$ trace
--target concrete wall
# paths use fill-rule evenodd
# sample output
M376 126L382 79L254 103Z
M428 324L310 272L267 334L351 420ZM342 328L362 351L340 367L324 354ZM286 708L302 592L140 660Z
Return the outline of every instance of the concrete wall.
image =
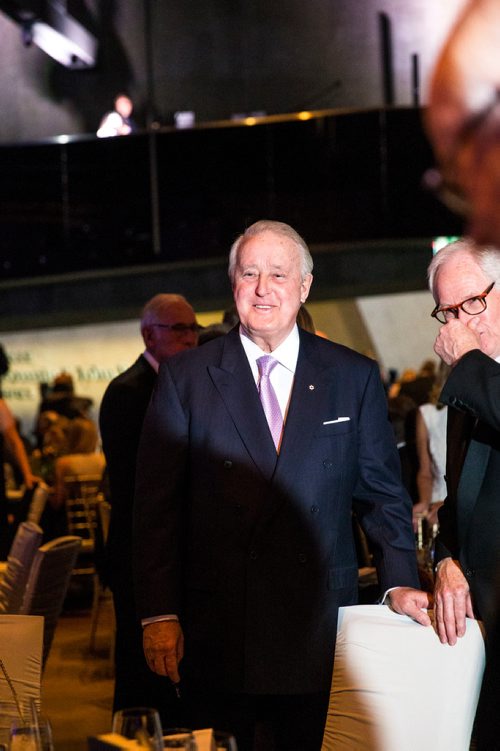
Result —
M271 114L307 109L381 106L384 102L381 61L380 14L385 14L389 23L394 77L394 104L412 104L411 55L418 54L421 68L422 96L425 101L426 80L440 42L464 0L307 0L275 0L189 0L151 3L151 34L144 19L145 4L135 0L79 0L78 5L101 41L97 67L90 71L72 71L65 69L35 47L22 47L20 29L7 17L0 13L0 95L2 103L0 142L34 139L68 133L93 132L116 92L129 88L137 105L137 117L144 122L151 92L161 122L168 122L175 110L194 110L198 120L224 119L232 114L264 110ZM147 49L151 57L153 90L148 86Z

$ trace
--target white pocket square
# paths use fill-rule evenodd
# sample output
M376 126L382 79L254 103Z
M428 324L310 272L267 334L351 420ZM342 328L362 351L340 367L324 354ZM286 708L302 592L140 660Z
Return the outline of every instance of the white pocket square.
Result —
M350 421L350 417L338 417L337 419L326 421L323 422L323 425L326 425Z

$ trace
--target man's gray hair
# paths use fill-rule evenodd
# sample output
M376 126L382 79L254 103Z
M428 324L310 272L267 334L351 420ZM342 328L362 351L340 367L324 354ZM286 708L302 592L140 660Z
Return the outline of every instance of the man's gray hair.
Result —
M185 297L179 294L161 293L156 295L147 302L142 310L141 319L141 332L145 327L159 322L162 315L172 304L181 303L189 304Z
M460 255L468 255L474 260L486 276L497 283L500 281L500 249L490 246L479 246L471 238L463 238L447 245L436 253L428 267L428 278L429 288L436 302L438 302L435 292L436 277L439 271L446 263Z
M234 279L236 267L238 259L239 250L246 240L250 238L266 232L271 232L285 237L293 242L299 253L301 261L301 276L302 280L313 271L313 261L308 247L304 239L289 225L282 222L271 220L260 220L248 227L234 242L230 250L228 272L231 283L234 284Z

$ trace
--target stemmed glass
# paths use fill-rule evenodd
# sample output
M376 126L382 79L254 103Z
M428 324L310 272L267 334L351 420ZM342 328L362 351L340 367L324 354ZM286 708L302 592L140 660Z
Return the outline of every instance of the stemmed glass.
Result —
M8 747L9 751L42 751L41 741L38 724L25 721L20 719L11 721L9 737L9 743Z
M235 737L231 733L222 731L214 730L214 736L215 746L218 751L237 751L237 745Z
M130 739L135 739L139 741L139 744L155 751L163 751L163 740L161 723L157 710L151 708L140 707L136 708L129 708L120 710L115 713L113 718L112 731Z

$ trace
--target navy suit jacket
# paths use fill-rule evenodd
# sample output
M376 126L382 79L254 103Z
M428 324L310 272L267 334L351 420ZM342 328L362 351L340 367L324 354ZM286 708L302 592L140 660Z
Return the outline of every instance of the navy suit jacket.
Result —
M183 675L205 686L254 693L304 693L329 690L330 685L338 606L356 603L358 570L350 516L354 505L373 544L382 589L394 585L418 586L410 502L400 482L399 461L376 363L348 349L302 331L297 367L279 458L276 453L246 355L237 330L163 364L146 418L139 450L136 489L134 550L137 599L140 617L179 613L186 640Z

